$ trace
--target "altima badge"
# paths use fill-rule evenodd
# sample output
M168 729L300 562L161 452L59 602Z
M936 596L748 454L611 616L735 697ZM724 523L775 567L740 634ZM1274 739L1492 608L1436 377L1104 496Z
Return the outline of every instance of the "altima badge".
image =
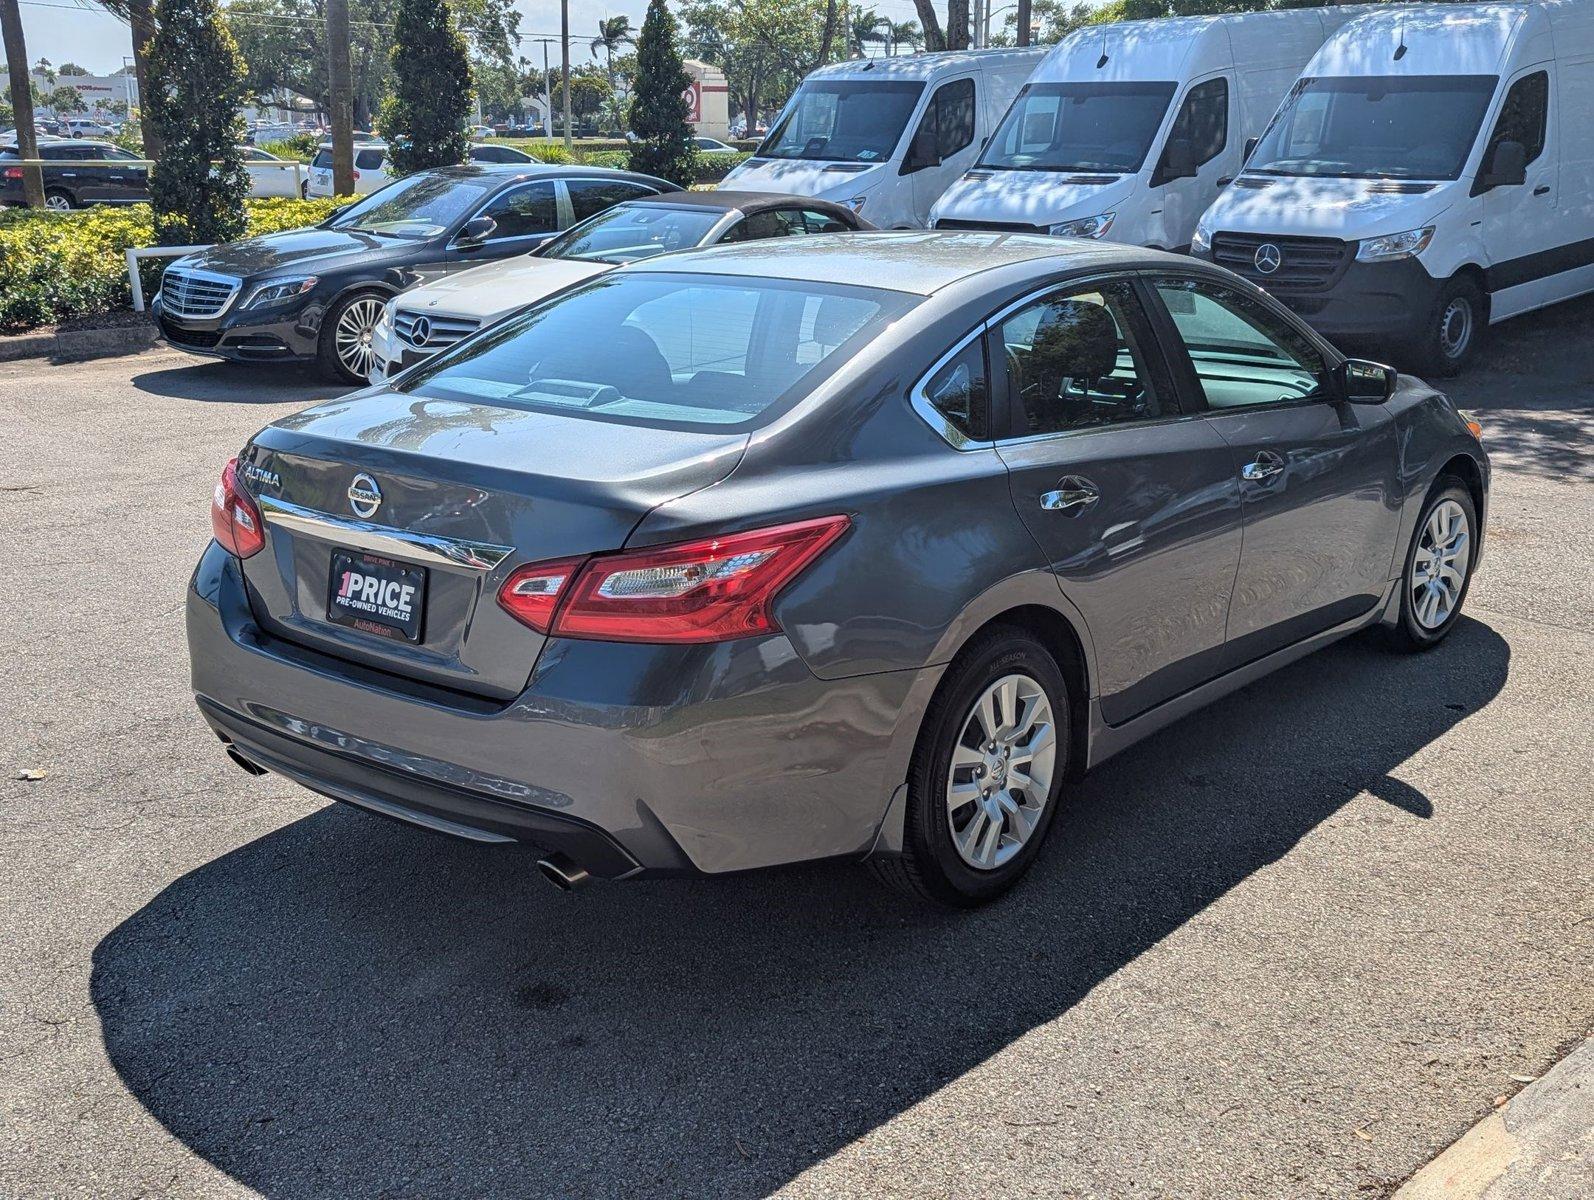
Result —
M368 474L362 472L356 475L349 486L346 494L352 510L359 517L368 518L374 515L382 501L382 494L375 480Z

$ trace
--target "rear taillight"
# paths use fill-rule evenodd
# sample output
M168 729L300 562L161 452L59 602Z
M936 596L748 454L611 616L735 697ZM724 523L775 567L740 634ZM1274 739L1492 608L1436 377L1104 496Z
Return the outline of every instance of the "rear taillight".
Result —
M500 589L499 603L515 617L539 631L565 637L651 643L714 642L773 632L779 629L770 610L776 595L846 531L851 522L844 516L834 516L640 551L535 564L518 569Z
M23 169L20 167L7 167L0 174L4 179L11 180L20 180L23 176Z
M213 493L211 511L212 528L215 539L224 549L241 558L247 558L262 549L264 544L263 523L260 511L254 502L240 486L237 477L237 458L228 460Z

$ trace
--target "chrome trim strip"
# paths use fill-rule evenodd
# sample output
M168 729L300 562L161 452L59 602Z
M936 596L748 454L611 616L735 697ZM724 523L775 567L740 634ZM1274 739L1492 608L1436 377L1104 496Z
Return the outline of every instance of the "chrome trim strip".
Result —
M317 538L377 554L484 571L492 570L515 552L511 547L425 534L383 526L352 518L336 517L270 497L260 496L255 498L266 523Z

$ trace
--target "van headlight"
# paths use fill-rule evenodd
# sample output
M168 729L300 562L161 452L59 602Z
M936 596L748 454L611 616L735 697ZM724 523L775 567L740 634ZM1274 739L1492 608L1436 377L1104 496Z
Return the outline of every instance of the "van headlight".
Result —
M1430 244L1435 230L1434 225L1363 240L1357 245L1356 260L1362 262L1374 262L1391 261L1416 256Z
M1197 225L1192 236L1190 247L1191 254L1209 253L1211 246L1211 230L1203 218Z
M279 304L296 299L306 294L316 286L319 277L311 275L264 283L253 290L243 307L248 308L259 308Z
M1107 212L1089 217L1062 222L1049 226L1048 233L1053 236L1095 239L1104 236L1112 226L1116 212Z

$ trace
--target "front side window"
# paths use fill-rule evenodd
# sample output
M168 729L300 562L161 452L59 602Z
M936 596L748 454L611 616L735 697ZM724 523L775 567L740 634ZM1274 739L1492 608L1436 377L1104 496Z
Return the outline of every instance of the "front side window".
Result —
M975 126L975 84L970 78L952 81L938 88L926 110L920 126L934 131L937 157L943 162L973 142Z
M580 221L622 202L656 194L654 190L638 184L623 181L584 179L566 181L575 220Z
M923 91L923 82L875 80L860 81L814 79L804 82L757 152L757 157L830 161L880 162L891 158Z
M1034 171L1134 173L1141 168L1177 87L1173 82L1128 83L1041 83L1027 85L1007 112L978 164L984 168Z
M1193 164L1198 168L1221 153L1227 142L1228 84L1225 78L1219 77L1199 84L1191 89L1180 108L1169 133L1167 146L1182 140L1191 147Z
M331 228L408 239L423 239L441 234L467 213L480 204L490 186L488 182L420 171L372 193L337 215L329 224Z
M1155 285L1190 358L1209 409L1222 410L1293 401L1316 395L1326 386L1328 369L1316 347L1298 330L1255 299L1219 285L1197 280L1161 280Z
M1058 292L1023 307L1000 323L998 340L1004 351L1019 436L1049 434L1113 425L1158 417L1165 410L1153 384L1142 347L1149 344L1140 309L1130 284L1122 281L1084 290Z
M989 440L989 392L984 337L976 337L933 373L921 388L923 397L958 435L971 441Z
M1459 178L1498 80L1494 75L1461 76L1369 76L1302 78L1281 106L1246 165L1246 171L1276 175L1449 180Z
M546 245L541 252L544 257L625 263L699 245L724 214L715 209L690 207L666 207L654 204L636 205L622 204L606 210L567 231Z
M1526 162L1531 163L1541 155L1545 146L1549 98L1549 81L1547 71L1537 71L1514 82L1506 96L1482 162L1486 168L1491 161L1495 148L1502 142L1515 141L1523 145L1526 151Z
M495 198L481 214L495 220L496 227L487 240L496 241L554 232L558 227L557 199L555 185L550 181L543 181L512 189Z
M839 366L915 302L907 294L838 284L619 272L549 300L438 356L398 386L425 397L563 413L574 417L681 428L725 428L747 425L807 384L812 374Z

